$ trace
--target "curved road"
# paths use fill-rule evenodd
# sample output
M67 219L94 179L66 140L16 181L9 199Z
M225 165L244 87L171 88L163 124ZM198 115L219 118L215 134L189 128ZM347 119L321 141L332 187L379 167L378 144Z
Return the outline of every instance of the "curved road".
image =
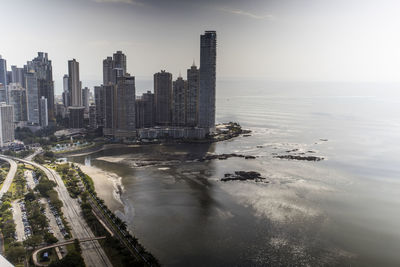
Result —
M8 191L11 184L16 173L18 165L17 164L14 160L1 156L0 155L0 160L7 161L10 165L10 169L4 182L0 190L0 200L3 196L5 192L6 193Z
M71 231L73 238L83 239L95 237L93 233L81 215L81 209L79 204L76 199L71 198L60 176L53 170L31 161L17 158L11 158L10 156L9 160L14 160L29 164L43 170L49 179L55 181L57 185L54 189L57 191L60 199L63 203L62 211L71 228ZM86 266L91 267L112 267L112 265L104 251L97 240L92 241L82 244L82 255L85 261Z
M42 251L47 249L52 248L58 247L74 243L75 242L74 238L73 240L66 241L54 244L40 248L34 251L32 255L33 261L35 266L46 266L49 264L42 264L37 261L37 254ZM85 242L102 239L104 239L107 237L103 236L101 237L97 237L81 239L79 241L80 243Z

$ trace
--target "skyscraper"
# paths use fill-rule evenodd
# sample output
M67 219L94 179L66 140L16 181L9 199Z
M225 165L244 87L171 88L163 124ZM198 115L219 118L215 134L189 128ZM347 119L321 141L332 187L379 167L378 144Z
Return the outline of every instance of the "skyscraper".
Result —
M123 75L125 75L127 71L127 62L126 55L121 52L123 51L117 51L117 52L113 54L113 61L114 63L113 68L118 68L123 70Z
M48 58L48 53L38 52L38 56L31 61L28 61L27 68L31 71L33 70L36 74L38 86L38 101L40 102L41 97L44 96L47 100L48 117L52 122L55 118L54 109L54 86L52 70L52 62Z
M112 80L112 75L114 67L114 62L112 58L113 57L107 57L107 58L103 60L103 85L108 85Z
M24 79L24 70L23 68L19 68L16 66L11 66L12 72L12 83L18 83L23 87L25 88Z
M89 127L93 129L96 129L97 127L96 110L96 106L92 104L91 104L89 108Z
M48 116L47 101L47 97L46 99L43 95L40 100L40 126L45 127L49 126L48 125Z
M1 83L4 87L5 88L8 83L7 82L7 67L6 60L1 57L1 54L0 57L0 85Z
M82 105L82 93L80 80L79 75L79 62L78 62L74 59L68 61L68 78L69 76L68 82L68 86L69 90L68 90L71 96L71 106L77 107L81 107Z
M104 110L103 116L104 114L103 123L103 134L106 135L112 135L113 133L113 128L115 128L115 123L116 123L114 118L115 112L114 113L115 86L113 85L106 85L102 86L104 97Z
M186 103L186 125L190 127L192 127L197 126L198 120L198 102L200 82L200 73L196 66L194 62L190 69L187 70L187 80L188 86L187 84Z
M37 80L36 73L32 71L25 74L26 93L27 103L27 118L28 122L32 124L39 125L40 122L39 117L39 112L38 91L38 85Z
M154 75L154 91L155 97L156 117L155 115L156 120L156 124L162 126L170 125L172 116L171 112L172 106L172 74L163 70L155 74Z
M154 94L149 91L145 92L147 93L142 94L142 96L137 98L136 101L136 128L149 128L154 126L155 124L155 113L154 98Z
M63 80L63 91L62 95L63 99L63 103L65 107L69 107L71 104L71 97L69 91L69 77L68 75L64 75Z
M79 63L74 59L69 61L68 62L68 85L71 102L71 104L68 109L69 109L69 124L70 128L83 128L84 112L84 108L82 105L82 93L81 84L79 76Z
M7 77L7 67L6 60L1 57L1 54L0 57L0 102L6 102L8 101L7 84L8 84Z
M84 107L79 107L71 106L68 108L69 112L69 127L72 128L83 128L84 126Z
M27 121L27 105L26 90L22 87L20 83L12 83L8 85L9 99L10 103L13 107L14 113L14 121L17 122Z
M118 78L116 88L116 94L114 100L115 101L113 110L115 123L114 128L114 135L124 137L128 137L133 135L136 128L135 103L135 78L132 76L126 76Z
M82 89L82 99L83 105L85 108L85 112L89 113L89 101L90 91L88 87L86 87Z
M14 141L14 121L13 110L13 106L7 104L3 102L1 103L0 104L0 146L2 147L8 143Z
M172 115L172 124L175 126L185 126L186 120L186 95L187 81L183 80L182 76L178 78L173 84L173 94Z
M95 100L96 114L96 125L97 127L101 127L104 126L104 115L105 101L104 103L105 97L104 91L104 86L95 86L94 89Z
M216 31L206 31L204 35L201 35L200 42L200 82L199 99L199 103L198 126L207 130L205 131L213 132L215 127L215 120L216 98L216 47L217 43L216 38Z

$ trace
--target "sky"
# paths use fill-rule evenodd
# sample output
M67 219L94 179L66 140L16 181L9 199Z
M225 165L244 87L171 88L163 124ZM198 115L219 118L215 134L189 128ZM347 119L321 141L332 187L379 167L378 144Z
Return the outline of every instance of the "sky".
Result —
M257 79L279 81L400 82L400 1L394 0L203 0L11 0L0 0L3 27L0 32L0 54L7 60L7 64L21 66L35 57L38 51L48 52L53 64L53 73L57 93L61 92L62 77L67 71L67 61L73 58L80 62L80 75L84 86L92 86L102 82L102 60L116 51L121 49L127 56L128 72L140 79L152 79L152 75L164 68L176 77L181 72L184 78L193 61L199 62L200 35L206 30L216 30L218 43L217 56L217 79Z

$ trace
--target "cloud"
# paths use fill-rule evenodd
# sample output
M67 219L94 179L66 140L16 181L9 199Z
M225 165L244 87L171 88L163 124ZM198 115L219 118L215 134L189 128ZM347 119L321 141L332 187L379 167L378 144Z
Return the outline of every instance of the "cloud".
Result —
M261 20L262 19L266 19L270 20L274 19L274 16L270 14L261 15L257 14L256 14L239 9L225 8L220 8L221 11L236 15L246 16L253 19L257 19Z
M90 0L97 3L117 3L133 5L140 6L144 6L144 3L138 1L132 0Z

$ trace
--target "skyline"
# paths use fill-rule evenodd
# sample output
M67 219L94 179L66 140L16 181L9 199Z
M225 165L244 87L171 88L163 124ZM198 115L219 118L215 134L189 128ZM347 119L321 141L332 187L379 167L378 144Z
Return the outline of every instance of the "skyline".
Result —
M162 69L168 70L176 77L190 66L193 60L199 65L199 54L197 48L199 34L206 29L219 31L219 55L217 71L219 79L241 78L280 81L359 81L396 82L400 81L397 74L400 69L400 39L395 31L400 22L397 17L400 5L393 0L379 1L370 0L332 1L305 0L300 2L291 0L283 1L225 1L169 1L94 0L50 1L44 0L28 1L17 0L4 3L6 27L0 38L2 45L0 53L7 60L8 66L14 65L21 66L39 51L47 52L53 61L55 90L59 95L62 90L62 76L67 73L67 61L75 58L80 62L83 86L92 86L102 80L101 63L105 55L122 49L130 60L127 71L139 79L151 79L152 75ZM33 18L35 28L27 28L21 18L28 18L34 14L44 14Z

